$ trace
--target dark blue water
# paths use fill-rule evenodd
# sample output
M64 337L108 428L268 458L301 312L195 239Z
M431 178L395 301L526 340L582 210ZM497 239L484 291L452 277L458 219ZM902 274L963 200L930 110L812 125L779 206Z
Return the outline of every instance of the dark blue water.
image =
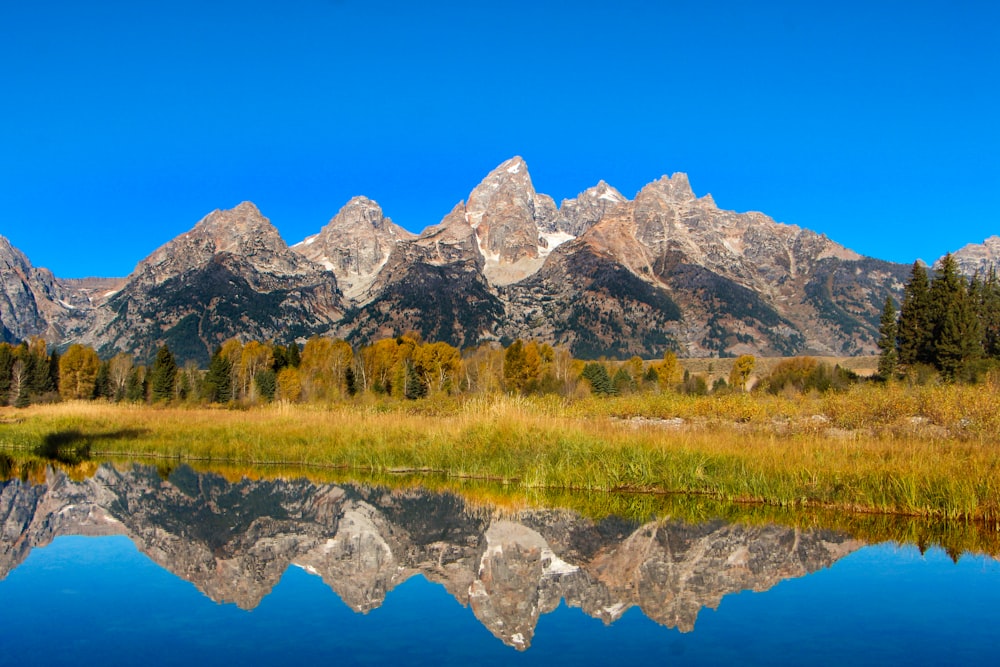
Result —
M988 557L963 556L957 564L941 551L882 545L864 547L807 576L787 579L765 591L727 594L716 610L701 609L693 631L685 633L655 624L635 606L609 626L565 604L539 618L531 646L521 653L502 643L445 589L417 574L389 591L383 605L365 614L352 612L320 578L292 565L274 588L252 611L213 602L191 584L155 565L125 536L97 537L63 536L35 550L0 583L0 665L97 665L303 664L364 665L402 664L453 665L533 664L620 665L633 661L672 665L705 664L762 665L1000 665L1000 564Z

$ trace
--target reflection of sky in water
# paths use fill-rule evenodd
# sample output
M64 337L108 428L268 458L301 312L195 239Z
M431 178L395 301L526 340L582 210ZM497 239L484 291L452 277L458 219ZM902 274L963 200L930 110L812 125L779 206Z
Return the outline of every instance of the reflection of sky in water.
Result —
M312 661L338 665L399 664L580 664L619 665L632 660L668 664L832 664L992 664L999 647L1000 564L989 558L965 556L956 565L939 549L922 556L914 547L870 546L840 560L831 567L802 578L786 580L765 593L746 592L725 597L717 611L702 610L694 631L687 634L657 626L634 607L610 627L565 605L540 618L531 648L521 654L503 644L441 587L417 576L389 592L384 605L364 615L354 613L317 577L291 566L270 595L252 612L212 602L196 588L153 564L126 537L58 537L49 547L37 549L0 584L0 664L101 664L105 665L302 664Z

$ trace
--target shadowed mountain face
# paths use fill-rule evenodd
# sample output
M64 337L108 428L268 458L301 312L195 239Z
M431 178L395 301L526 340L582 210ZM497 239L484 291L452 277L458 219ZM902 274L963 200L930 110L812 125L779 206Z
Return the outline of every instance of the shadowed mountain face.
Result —
M744 590L765 591L783 580L824 568L863 545L840 534L818 530L805 532L776 526L745 526L718 521L696 525L662 520L641 524L611 518L596 522L565 510L530 510L504 515L471 507L456 496L419 490L389 491L379 488L313 484L305 480L230 481L181 466L164 479L155 468L137 466L124 472L104 465L90 478L75 482L61 472L49 468L43 484L14 480L0 482L0 580L19 565L33 548L44 546L60 535L126 535L154 562L193 584L212 599L252 610L271 590L291 564L320 577L350 608L363 613L380 606L391 589L418 573L439 584L464 605L501 641L520 650L529 647L539 616L554 610L562 601L610 624L633 606L661 625L691 631L702 607L716 608L725 595Z

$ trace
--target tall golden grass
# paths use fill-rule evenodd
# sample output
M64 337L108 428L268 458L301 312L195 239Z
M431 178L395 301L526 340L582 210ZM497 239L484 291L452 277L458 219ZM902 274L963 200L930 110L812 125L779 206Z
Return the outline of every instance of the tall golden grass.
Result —
M86 443L92 456L149 457L175 461L222 462L238 466L285 465L391 474L408 472L435 473L445 478L490 480L521 490L627 491L694 494L714 499L786 507L836 508L875 513L1000 522L1000 393L994 387L857 387L845 393L794 397L739 394L716 397L694 397L670 393L571 400L498 396L406 402L368 400L324 406L271 405L245 410L169 408L71 402L2 412L0 448L39 452L45 442Z

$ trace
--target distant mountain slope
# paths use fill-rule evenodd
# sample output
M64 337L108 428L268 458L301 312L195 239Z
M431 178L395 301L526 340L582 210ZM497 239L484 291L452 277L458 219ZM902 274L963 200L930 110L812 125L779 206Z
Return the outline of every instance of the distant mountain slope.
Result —
M285 341L327 331L342 313L342 301L334 275L288 249L276 230L254 205L246 202L229 211L215 211L204 218L190 231L172 240L138 264L121 289L107 299L95 315L94 324L83 339L107 356L119 351L133 352L141 359L151 359L159 345L166 344L180 357L206 361L213 347L232 337Z

